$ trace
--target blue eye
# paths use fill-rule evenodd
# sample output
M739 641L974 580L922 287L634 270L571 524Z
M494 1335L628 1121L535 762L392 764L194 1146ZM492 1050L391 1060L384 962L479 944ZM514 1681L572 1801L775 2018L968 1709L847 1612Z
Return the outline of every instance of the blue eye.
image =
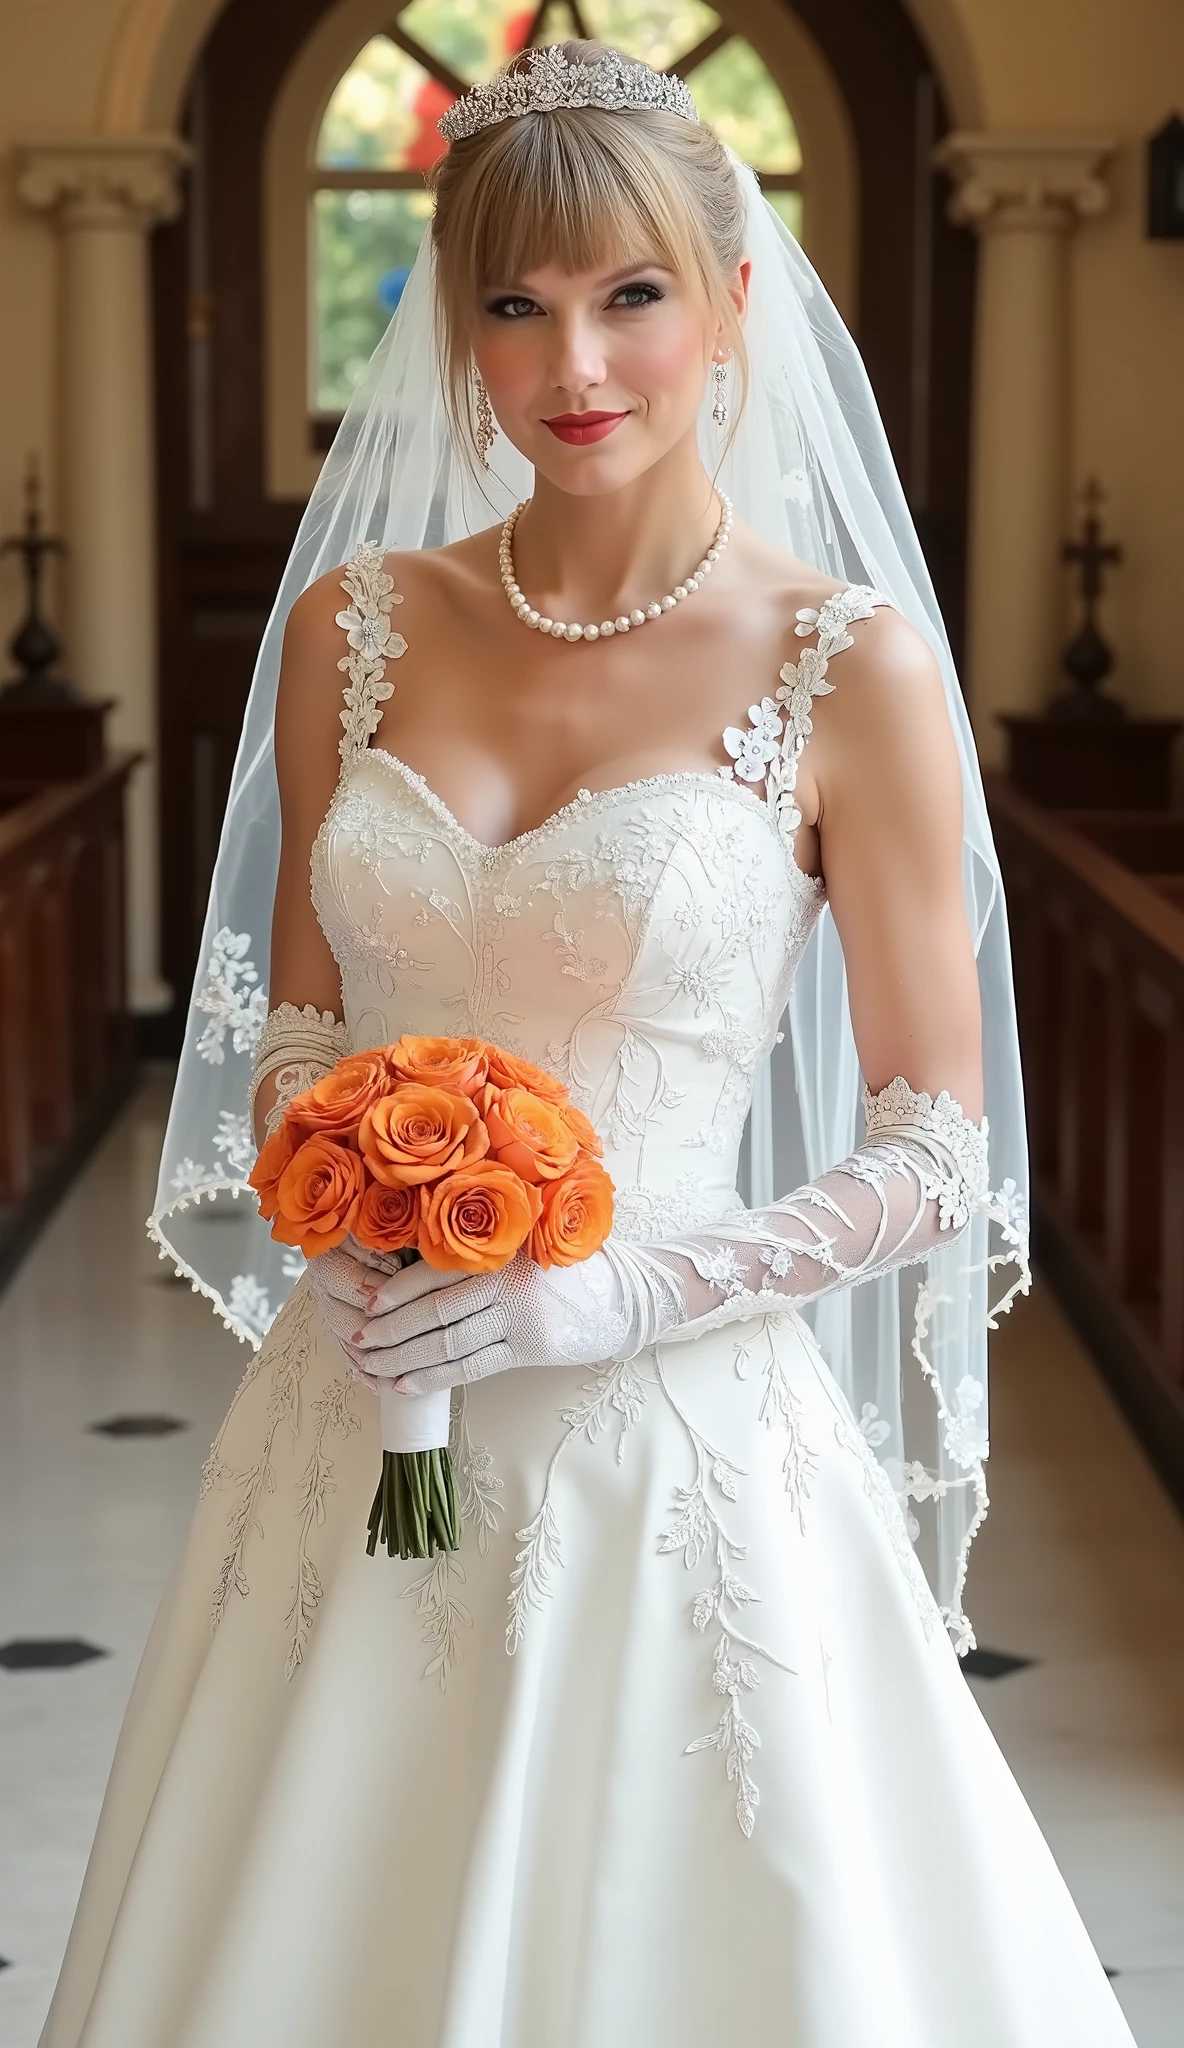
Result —
M506 295L491 302L487 309L492 316L514 320L527 316L537 309L533 300L521 295Z
M610 306L622 310L640 310L663 299L666 294L652 282L638 280L628 283L618 288L609 302ZM487 304L486 312L492 317L512 321L529 317L541 312L537 302L523 294L503 294Z

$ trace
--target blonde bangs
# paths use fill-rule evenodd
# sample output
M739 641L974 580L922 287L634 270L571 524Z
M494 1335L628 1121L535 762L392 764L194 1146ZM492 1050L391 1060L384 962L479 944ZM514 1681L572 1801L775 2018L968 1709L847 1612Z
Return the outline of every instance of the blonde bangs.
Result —
M542 120L514 122L505 135L503 149L492 152L473 194L468 285L475 293L494 285L511 285L533 270L553 263L569 275L644 260L657 261L680 275L702 270L702 252L694 248L669 178L655 179L652 153L622 131L619 118L584 109L579 117L554 113Z

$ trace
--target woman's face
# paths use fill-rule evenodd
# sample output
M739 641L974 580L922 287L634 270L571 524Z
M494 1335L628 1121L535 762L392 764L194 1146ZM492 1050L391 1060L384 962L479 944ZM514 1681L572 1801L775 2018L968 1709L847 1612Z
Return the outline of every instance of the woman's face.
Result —
M703 292L655 262L643 261L570 276L553 263L483 291L474 338L474 356L499 426L542 476L571 494L593 496L619 489L647 470L694 428L713 354L725 346ZM739 267L732 293L742 316L749 268L747 259Z

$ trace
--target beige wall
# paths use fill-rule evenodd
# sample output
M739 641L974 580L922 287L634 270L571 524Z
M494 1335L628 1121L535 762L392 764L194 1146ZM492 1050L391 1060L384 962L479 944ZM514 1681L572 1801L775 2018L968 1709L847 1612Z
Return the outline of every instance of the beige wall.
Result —
M1110 494L1109 516L1128 553L1125 565L1113 576L1103 622L1119 658L1113 682L1134 708L1184 714L1184 652L1181 648L1181 562L1184 557L1184 242L1149 242L1144 235L1144 141L1184 99L1184 9L1177 0L949 0L974 51L981 100L973 124L987 128L1102 131L1119 138L1109 176L1113 197L1108 213L1076 230L1070 252L1073 351L1067 371L1071 384L1071 473L1077 483L1095 471ZM929 0L916 0L918 18Z
M1184 663L1179 652L1179 565L1184 553L1184 409L1178 397L1184 340L1184 244L1149 244L1142 236L1142 143L1178 100L1184 71L1184 10L1177 0L908 0L942 71L959 124L984 128L1103 131L1118 137L1110 213L1076 230L1070 253L1072 308L1072 478L1096 470L1111 494L1112 517L1129 557L1115 580L1107 622L1120 651L1119 683L1135 707L1184 709ZM216 0L14 0L0 2L0 524L9 532L18 514L20 472L26 450L35 446L47 458L51 511L60 501L60 451L57 434L58 252L53 228L24 211L13 190L12 144L32 136L163 127L174 117L187 55L218 6ZM0 635L12 632L18 578L11 560L0 566ZM75 663L85 674L85 649L74 649Z
M57 516L62 494L55 417L59 384L58 253L55 235L19 201L14 186L13 143L26 137L87 132L97 126L102 82L113 37L126 0L38 0L34 8L22 0L0 0L0 532L11 533L20 513L20 479L27 451L36 450L43 458L51 516ZM14 627L19 587L17 563L7 557L0 565L0 640L6 641Z

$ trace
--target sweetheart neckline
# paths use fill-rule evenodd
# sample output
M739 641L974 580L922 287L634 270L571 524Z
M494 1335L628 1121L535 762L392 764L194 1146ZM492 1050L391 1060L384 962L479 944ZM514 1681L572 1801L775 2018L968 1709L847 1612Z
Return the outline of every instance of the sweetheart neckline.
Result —
M503 842L491 844L478 838L456 816L449 805L416 770L388 749L370 745L362 750L354 764L355 769L370 758L384 765L418 793L430 810L486 864L493 865L518 852L575 815L585 812L589 805L626 798L637 793L689 783L724 792L752 808L769 821L793 878L812 896L825 894L825 877L809 875L799 867L766 802L744 784L717 771L691 769L663 771L598 790L583 789L533 827Z

